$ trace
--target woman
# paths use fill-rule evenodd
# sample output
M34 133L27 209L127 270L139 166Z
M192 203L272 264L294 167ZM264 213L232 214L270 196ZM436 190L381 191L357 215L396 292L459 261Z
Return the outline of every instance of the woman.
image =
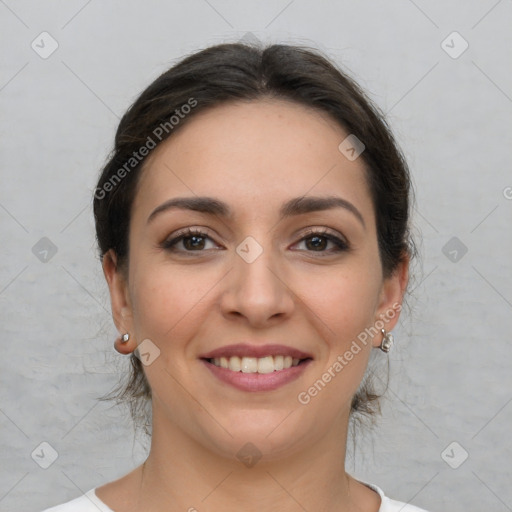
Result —
M120 512L265 510L294 511L420 511L417 507L389 499L379 487L353 478L344 468L348 427L352 413L376 411L377 397L365 376L372 349L386 358L408 282L408 267L412 252L408 229L410 184L407 167L383 119L355 84L318 53L293 46L275 45L262 49L239 44L224 44L191 55L159 77L140 96L120 121L113 153L100 178L95 192L94 211L103 270L109 287L114 321L121 335L114 344L119 353L131 354L132 374L123 395L138 404L151 399L151 450L145 462L122 478L87 492L84 496L48 510L53 512L110 510Z

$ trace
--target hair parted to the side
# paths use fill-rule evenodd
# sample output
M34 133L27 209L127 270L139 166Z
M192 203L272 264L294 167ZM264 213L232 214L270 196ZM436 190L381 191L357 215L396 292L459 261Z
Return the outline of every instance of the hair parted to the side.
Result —
M94 195L94 215L100 259L110 248L116 252L119 271L126 272L129 264L128 237L132 206L137 190L137 184L148 156L154 146L171 136L199 112L230 102L271 98L292 101L329 114L349 134L355 135L366 147L360 157L365 164L367 179L375 211L379 251L384 277L389 277L405 258L414 256L415 251L409 228L411 185L408 167L382 114L354 81L317 50L291 45L279 44L261 47L237 43L215 45L186 57L161 75L143 91L121 119L115 138L114 149L102 171ZM135 424L143 424L146 433L151 422L147 406L152 396L140 359L131 353L131 368L127 382L102 399L128 403ZM351 412L371 417L379 411L378 394L373 390L371 368L352 401Z

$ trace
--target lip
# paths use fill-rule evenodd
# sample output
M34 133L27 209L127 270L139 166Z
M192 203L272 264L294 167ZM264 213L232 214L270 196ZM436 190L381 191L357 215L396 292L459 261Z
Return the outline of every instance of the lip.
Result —
M279 388L297 379L301 376L312 361L312 359L308 359L299 363L297 366L293 366L287 369L279 370L265 374L237 372L216 366L203 358L202 362L214 376L223 382L243 391L253 392L264 391L271 391Z
M311 354L301 351L293 347L277 344L255 345L244 343L240 343L217 348L209 352L199 356L200 359L211 359L215 358L236 356L241 357L250 357L261 358L267 356L281 355L285 356L289 355L293 358L304 359L314 359Z

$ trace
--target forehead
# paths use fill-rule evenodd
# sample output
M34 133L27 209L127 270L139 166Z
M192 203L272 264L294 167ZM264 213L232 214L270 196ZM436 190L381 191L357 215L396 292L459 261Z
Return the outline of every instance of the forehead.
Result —
M348 134L327 114L292 102L280 100L258 100L221 105L198 113L154 150L147 161L140 181L134 207L146 211L175 196L205 195L219 197L234 205L234 209L256 208L259 213L268 208L277 209L287 198L308 195L339 195L352 202L358 203L361 210L372 208L366 180L366 169L361 158L351 162L337 148Z

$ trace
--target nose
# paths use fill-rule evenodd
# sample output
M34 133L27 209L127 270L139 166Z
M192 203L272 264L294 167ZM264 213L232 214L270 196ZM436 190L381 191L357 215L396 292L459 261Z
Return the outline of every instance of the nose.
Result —
M279 260L279 256L271 251L270 243L262 247L263 251L254 261L244 257L242 252L234 254L233 261L233 267L224 280L224 288L221 300L221 307L223 315L230 318L237 317L243 317L248 324L254 328L268 326L290 316L294 308L294 295L286 278L285 262Z

